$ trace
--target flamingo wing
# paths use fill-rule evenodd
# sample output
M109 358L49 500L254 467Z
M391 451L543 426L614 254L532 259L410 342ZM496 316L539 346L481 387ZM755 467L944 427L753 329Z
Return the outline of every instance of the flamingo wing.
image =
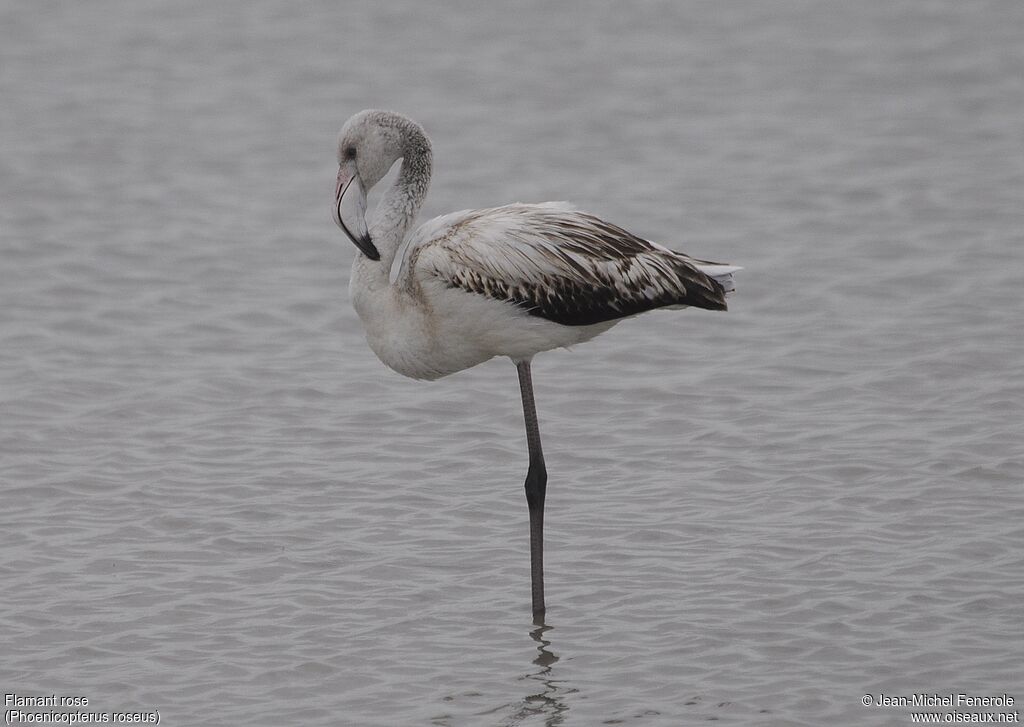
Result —
M699 260L642 239L621 228L562 203L518 204L453 213L427 222L413 235L404 263L404 279L435 277L450 287L510 303L530 313L559 324L574 326L590 325L634 315L654 308L692 306L714 310L725 310L726 281L719 282L721 271L737 269ZM700 267L710 266L706 274Z

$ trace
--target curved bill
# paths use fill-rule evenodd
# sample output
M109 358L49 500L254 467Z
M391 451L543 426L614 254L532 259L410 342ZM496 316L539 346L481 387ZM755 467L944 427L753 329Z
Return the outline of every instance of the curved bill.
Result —
M380 260L380 254L372 242L368 232L365 219L366 205L366 194L358 175L349 165L342 165L338 173L333 212L334 220L361 252L372 260Z

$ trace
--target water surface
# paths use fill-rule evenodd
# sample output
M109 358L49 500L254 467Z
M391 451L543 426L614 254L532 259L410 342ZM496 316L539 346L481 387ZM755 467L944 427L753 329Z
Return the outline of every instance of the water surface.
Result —
M0 553L0 687L5 693L82 695L103 712L159 709L163 725L683 725L711 720L734 725L909 724L907 709L861 706L863 694L1024 694L1021 688L1024 515L1022 235L1024 227L1024 6L1011 2L525 3L513 9L465 3L106 2L8 5L0 13ZM335 133L347 116L364 107L396 108L420 120L434 139L436 171L425 214L513 201L566 199L670 247L745 266L729 314L660 312L627 322L590 344L538 357L533 368L549 470L546 624L532 624L524 495L525 447L514 367L500 360L431 384L403 380L375 361L346 298L353 249L329 221Z

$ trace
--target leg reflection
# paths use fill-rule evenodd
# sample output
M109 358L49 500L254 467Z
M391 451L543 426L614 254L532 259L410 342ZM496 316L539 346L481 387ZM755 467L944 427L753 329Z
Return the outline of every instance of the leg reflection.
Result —
M522 679L538 686L540 691L533 692L524 697L522 706L512 723L517 724L532 717L543 716L545 727L557 727L565 723L568 716L569 707L564 698L578 691L556 678L553 667L561 658L548 648L552 642L544 636L554 627L536 620L529 636L538 644L538 654L531 662L540 669L524 675Z

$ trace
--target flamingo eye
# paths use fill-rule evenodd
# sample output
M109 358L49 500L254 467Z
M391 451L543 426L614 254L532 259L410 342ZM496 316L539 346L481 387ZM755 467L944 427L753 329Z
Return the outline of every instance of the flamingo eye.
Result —
M356 155L356 148L353 146L347 146L343 151L343 158L346 160L351 160L355 159Z

